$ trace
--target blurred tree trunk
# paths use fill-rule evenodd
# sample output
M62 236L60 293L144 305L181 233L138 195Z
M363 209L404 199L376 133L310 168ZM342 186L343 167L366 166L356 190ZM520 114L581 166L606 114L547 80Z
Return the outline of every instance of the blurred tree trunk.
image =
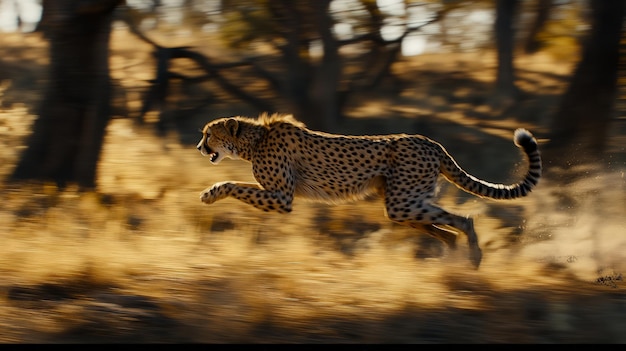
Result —
M281 96L286 97L292 112L310 128L320 130L332 130L340 119L343 106L341 102L340 82L342 71L342 60L339 53L339 43L332 32L333 20L329 12L330 0L309 0L297 2L290 0L276 0L268 3L274 21L281 24L281 34L285 40L285 44L279 47L287 74L282 78L272 78ZM319 38L323 49L321 60L317 62L309 55L309 47L312 41Z
M330 8L331 0L275 0L269 1L247 0L222 0L222 16L238 18L242 25L226 31L233 46L240 47L259 41L272 45L280 54L261 55L244 60L252 67L255 79L260 78L268 85L278 98L269 101L279 100L287 106L279 106L294 114L312 129L333 130L341 120L345 107L351 96L360 92L375 89L387 78L393 77L391 67L400 58L402 39L426 26L441 19L445 13L456 6L447 4L444 11L439 12L426 22L417 26L404 23L404 31L397 39L385 40L381 34L381 28L386 24L385 14L381 12L376 1L368 0L358 0L365 10L354 11L353 19L358 21L354 35L349 38L341 39L334 30L335 15ZM311 44L321 45L321 57L312 57ZM234 81L233 85L241 87L238 92L244 92L245 84ZM360 50L341 50L351 45L358 45ZM266 63L277 59L281 61L279 67ZM414 2L404 2L404 6L408 8Z
M308 111L314 111L315 116L307 116L307 120L311 120L315 119L319 125L311 125L310 128L321 129L334 129L341 117L343 108L340 97L342 93L340 87L340 82L342 70L342 62L339 53L339 44L332 32L333 21L328 11L331 0L312 0L311 6L313 7L315 21L322 42L323 52L323 56L320 63L317 67L317 73L313 78L310 93L311 109Z
M568 167L572 165L601 160L606 146L607 134L616 100L620 42L626 9L626 0L591 0L591 28L582 49L582 55L571 79L568 89L564 94L551 125L550 142L544 149L545 157L551 165Z
M543 29L546 23L549 18L553 5L553 0L536 0L536 9L535 18L532 24L528 34L524 43L524 52L527 54L534 54L540 49L541 45L538 35Z
M284 39L284 45L278 46L282 54L281 58L284 64L286 74L282 77L271 78L279 94L286 97L292 111L299 118L311 127L318 127L323 124L317 114L309 95L309 87L313 78L313 66L308 55L308 47L310 43L307 33L307 18L308 2L301 6L303 2L295 2L291 0L277 0L267 2L274 22L280 24L280 34Z
M513 59L514 37L514 19L519 7L519 0L496 0L496 18L494 26L494 30L497 50L497 71L495 89L492 99L492 105L499 106L508 105L516 100L519 95L519 90L515 84L515 72Z
M15 181L20 180L54 181L60 188L70 183L77 183L81 189L93 189L96 185L96 171L106 128L110 115L111 84L109 74L109 42L113 12L125 0L44 0L42 22L40 27L49 42L49 82L39 110L39 116L35 123L25 151L22 155L10 179Z

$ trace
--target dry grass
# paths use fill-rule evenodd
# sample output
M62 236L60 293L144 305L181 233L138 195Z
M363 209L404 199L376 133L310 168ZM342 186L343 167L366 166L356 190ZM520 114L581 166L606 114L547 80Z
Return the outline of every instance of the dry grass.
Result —
M588 171L589 177L567 184L545 178L529 197L509 203L475 199L442 183L440 203L453 211L474 216L485 258L479 270L471 269L464 237L457 252L444 253L440 244L386 220L379 199L334 206L297 202L291 215L267 214L231 199L207 206L198 201L199 192L217 180L253 180L247 163L227 160L213 167L190 145L182 144L175 132L162 138L121 118L111 121L99 173L100 190L96 193L79 193L43 185L25 185L19 188L3 187L0 208L0 226L3 230L0 248L0 343L82 342L319 343L551 343L624 342L624 287L621 277L626 261L624 209L626 186L623 169ZM493 181L510 181L515 175L519 154L511 144L509 132L519 124L515 119L486 121L470 114L453 124L448 120L461 115L457 109L420 122L419 126L446 126L429 130L436 136L447 136L444 143L470 172ZM26 108L16 105L0 108L0 170L3 177L10 173L33 117ZM400 114L410 108L406 93L391 109ZM358 116L376 115L377 102L370 100ZM403 128L414 128L416 122L400 118ZM471 144L480 156L467 152ZM423 94L415 89L407 94Z
M603 324L600 335L596 326L578 321L599 305L598 320L620 317L624 289L619 275L624 269L626 240L623 235L624 180L622 174L604 174L563 187L545 180L533 195L512 204L463 198L454 187L443 187L441 202L461 213L477 215L477 227L486 258L477 272L469 265L464 238L459 251L442 257L439 245L385 220L379 200L334 206L298 203L291 215L267 214L229 199L207 207L198 201L198 192L213 182L227 179L250 180L248 164L230 160L217 167L207 164L194 149L134 131L124 119L112 122L101 168L101 191L82 195L70 189L60 193L52 186L25 186L19 189L5 189L0 215L4 243L0 248L2 283L0 341L9 342L389 342L624 342L620 334ZM579 333L583 326L593 331Z

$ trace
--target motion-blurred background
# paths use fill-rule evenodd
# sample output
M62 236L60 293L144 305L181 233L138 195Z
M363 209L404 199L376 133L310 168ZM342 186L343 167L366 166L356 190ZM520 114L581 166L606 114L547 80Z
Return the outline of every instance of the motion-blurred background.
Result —
M622 277L626 248L625 112L624 0L429 1L359 0L0 0L0 275L0 343L326 343L626 343L626 296ZM492 182L513 183L522 175L526 163L512 141L514 128L527 127L539 139L545 170L537 189L526 198L509 202L477 199L442 181L438 201L453 212L474 217L484 257L480 270L471 269L464 237L459 239L459 252L447 253L438 241L385 220L381 199L334 205L297 202L289 215L265 213L230 198L207 207L199 201L200 190L223 180L253 181L248 163L228 160L214 167L194 149L204 123L218 117L237 115L255 116L264 111L292 113L313 129L346 134L419 133L440 141L468 173Z

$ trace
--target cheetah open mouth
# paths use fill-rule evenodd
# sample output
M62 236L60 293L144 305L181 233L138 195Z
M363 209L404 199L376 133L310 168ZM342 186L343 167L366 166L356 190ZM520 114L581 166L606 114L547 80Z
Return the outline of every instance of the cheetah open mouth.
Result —
M216 161L219 155L219 153L217 152L213 152L208 155L210 158L210 162L215 162L215 159Z

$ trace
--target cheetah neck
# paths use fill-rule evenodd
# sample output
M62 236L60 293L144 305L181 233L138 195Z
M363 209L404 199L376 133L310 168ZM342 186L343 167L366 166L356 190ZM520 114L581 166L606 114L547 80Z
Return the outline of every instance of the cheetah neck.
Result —
M238 138L236 147L239 158L247 161L251 161L253 153L258 147L261 141L265 136L267 132L267 128L265 126L246 123L242 123L240 126L241 130Z

